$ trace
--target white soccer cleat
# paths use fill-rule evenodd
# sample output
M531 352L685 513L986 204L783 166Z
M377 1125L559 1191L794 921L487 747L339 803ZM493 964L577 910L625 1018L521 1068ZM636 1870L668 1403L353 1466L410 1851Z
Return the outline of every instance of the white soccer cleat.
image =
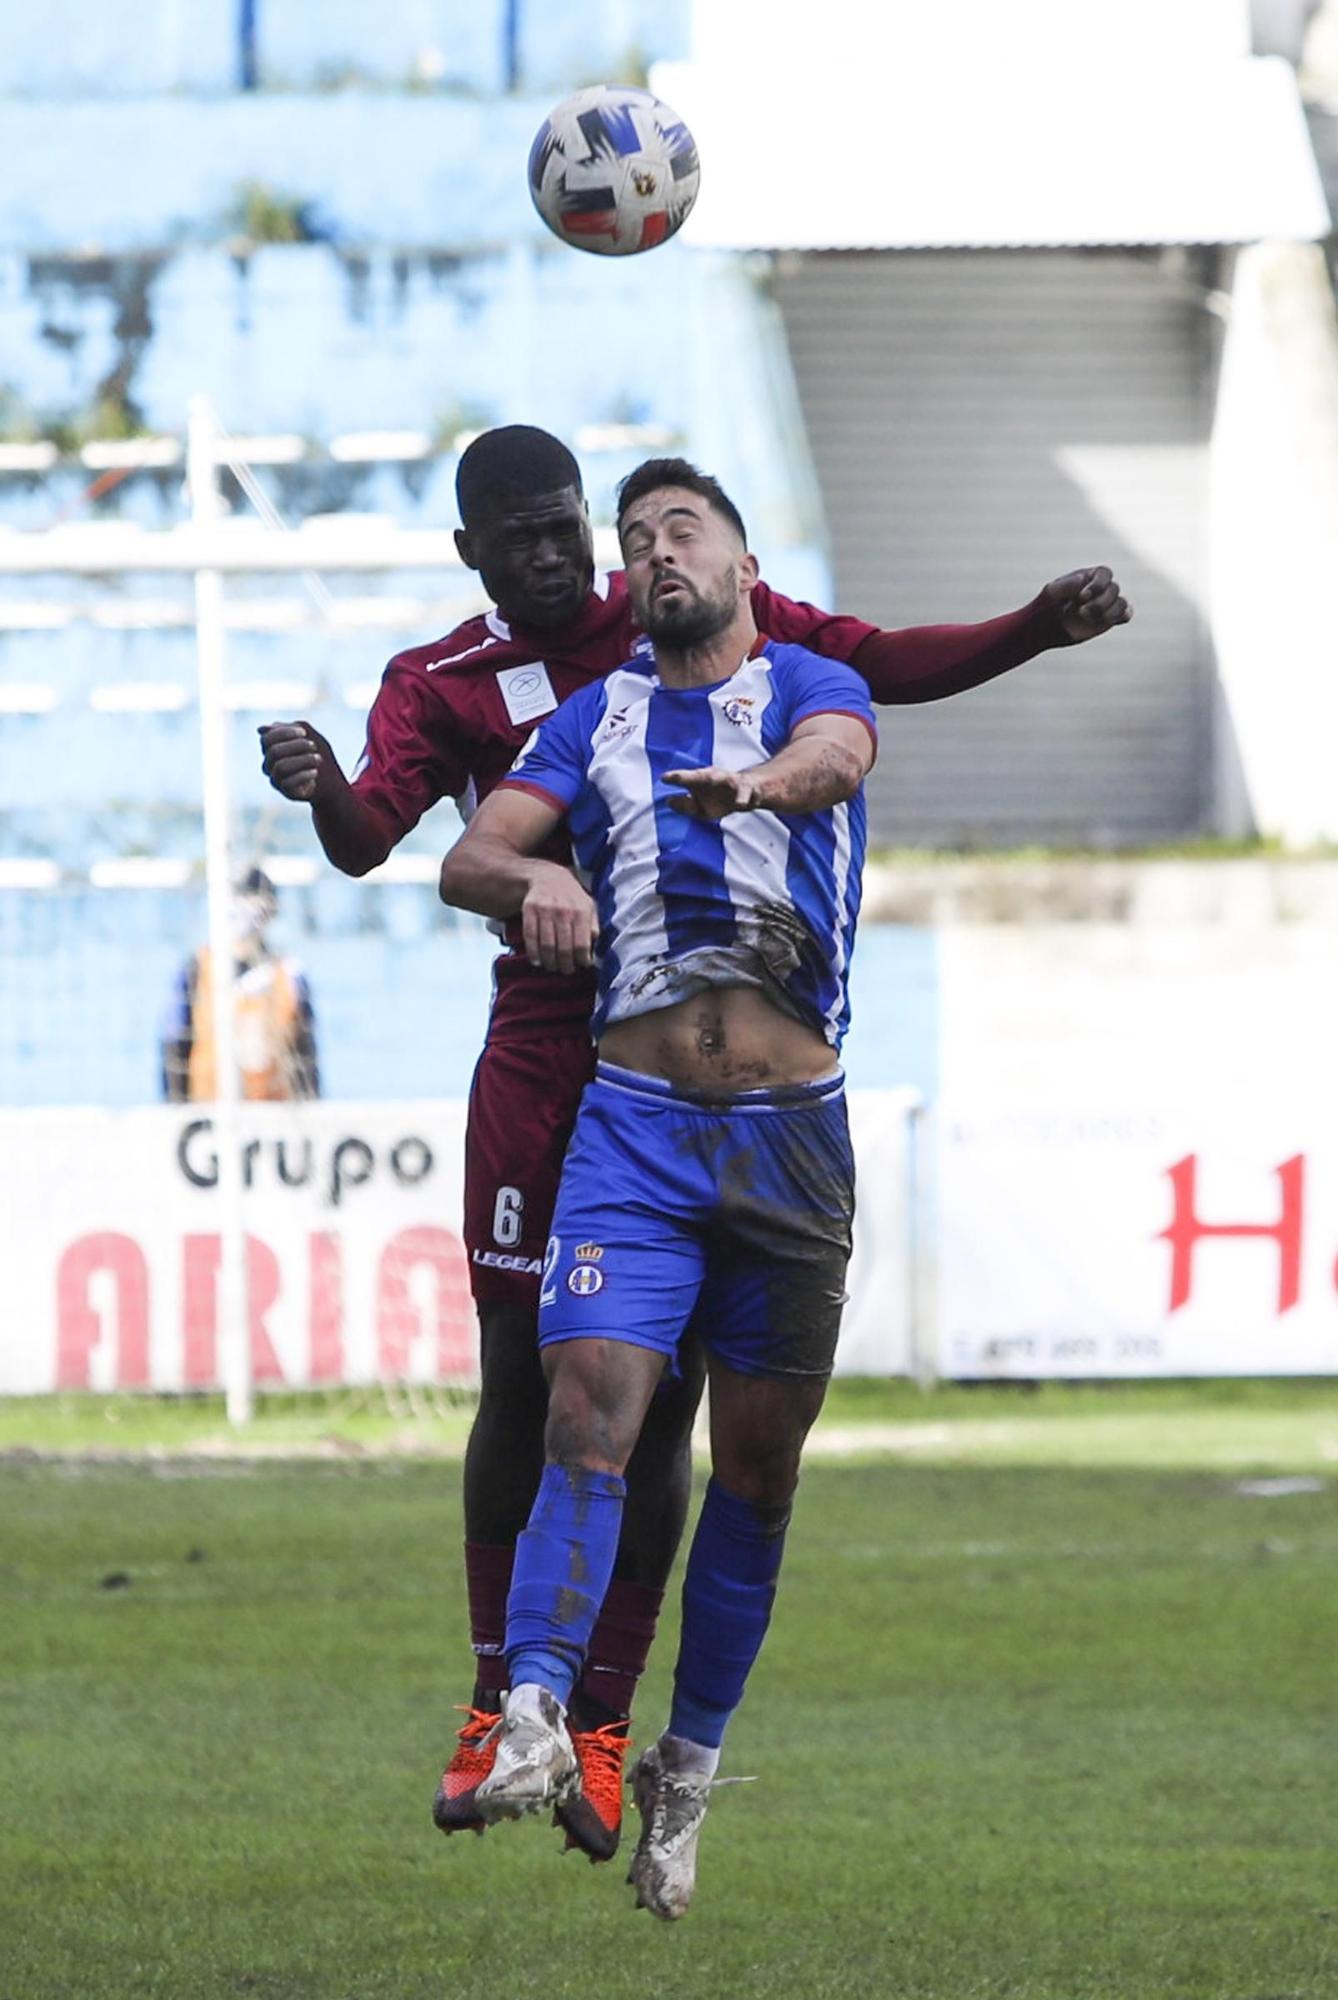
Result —
M527 1683L502 1696L502 1721L497 1725L495 1758L491 1772L475 1791L474 1809L485 1824L521 1817L560 1803L580 1786L579 1768L561 1705L547 1689Z
M687 1913L695 1887L697 1843L714 1779L706 1772L673 1769L666 1766L659 1742L653 1744L639 1758L631 1775L635 1804L643 1823L627 1879L637 1892L637 1908L646 1908L663 1921L675 1921Z

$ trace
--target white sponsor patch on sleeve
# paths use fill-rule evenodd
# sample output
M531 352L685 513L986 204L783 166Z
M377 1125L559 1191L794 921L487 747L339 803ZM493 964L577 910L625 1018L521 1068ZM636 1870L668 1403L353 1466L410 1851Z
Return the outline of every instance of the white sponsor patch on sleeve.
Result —
M518 665L499 671L496 677L511 722L518 726L552 712L558 705L545 663L535 662Z

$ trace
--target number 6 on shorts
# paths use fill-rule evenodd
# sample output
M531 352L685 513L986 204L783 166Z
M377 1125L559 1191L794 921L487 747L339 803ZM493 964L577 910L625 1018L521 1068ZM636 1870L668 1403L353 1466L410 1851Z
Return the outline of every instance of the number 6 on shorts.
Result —
M513 1248L521 1241L524 1213L524 1194L513 1186L500 1186L497 1193L493 1218L493 1235L495 1243L501 1248Z

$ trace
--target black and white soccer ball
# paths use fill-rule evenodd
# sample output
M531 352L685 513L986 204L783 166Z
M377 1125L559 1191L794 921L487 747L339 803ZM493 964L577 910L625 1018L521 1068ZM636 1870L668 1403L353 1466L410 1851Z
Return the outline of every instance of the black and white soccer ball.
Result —
M635 87L598 85L579 91L558 104L537 133L529 157L529 183L534 204L547 226L566 244L600 255L627 256L659 246L677 232L696 201L700 177L697 149L685 122L649 91Z

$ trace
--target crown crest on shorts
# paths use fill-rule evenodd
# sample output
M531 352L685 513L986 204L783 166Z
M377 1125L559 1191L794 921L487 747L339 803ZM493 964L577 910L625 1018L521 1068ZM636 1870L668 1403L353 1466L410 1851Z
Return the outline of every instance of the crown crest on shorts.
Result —
M578 1263L595 1263L602 1259L604 1252L603 1246L592 1242L587 1242L575 1247L573 1254Z

